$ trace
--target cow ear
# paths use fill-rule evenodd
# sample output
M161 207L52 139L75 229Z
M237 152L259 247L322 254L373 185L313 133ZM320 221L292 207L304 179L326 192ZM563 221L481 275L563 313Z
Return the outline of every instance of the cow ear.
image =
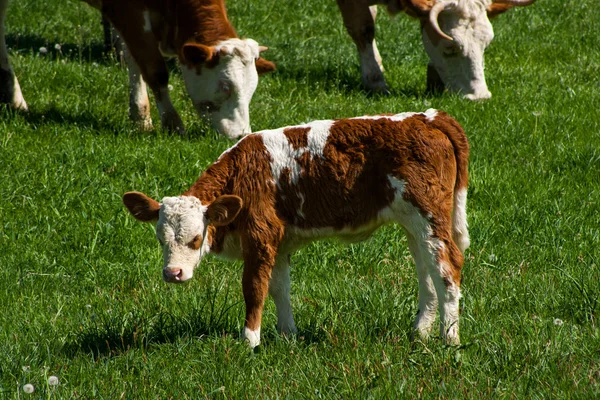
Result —
M207 215L209 222L216 226L222 226L227 225L233 221L241 210L243 203L242 199L240 197L231 195L223 195L215 200L215 201L208 206Z
M157 201L140 192L128 192L123 195L123 202L133 217L142 222L149 222L158 220L159 215L160 205Z
M258 74L263 74L274 71L276 69L275 64L260 57L259 58L255 60L255 63Z
M196 43L186 43L183 47L181 51L182 57L182 61L186 64L198 65L209 62L214 58L215 54L215 48L211 46L206 46L202 44Z
M515 6L511 4L505 4L493 3L488 7L486 11L487 11L488 18L493 18L502 13L508 10L513 7Z

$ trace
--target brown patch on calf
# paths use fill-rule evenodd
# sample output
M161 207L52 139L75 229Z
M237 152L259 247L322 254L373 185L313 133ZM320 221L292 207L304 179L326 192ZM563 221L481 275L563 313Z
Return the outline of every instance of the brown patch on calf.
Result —
M200 235L196 235L193 240L188 243L187 245L190 249L195 250L199 250L202 243L202 236Z
M302 148L306 148L308 145L308 134L310 131L310 127L291 127L283 129L283 133L294 150L297 150Z

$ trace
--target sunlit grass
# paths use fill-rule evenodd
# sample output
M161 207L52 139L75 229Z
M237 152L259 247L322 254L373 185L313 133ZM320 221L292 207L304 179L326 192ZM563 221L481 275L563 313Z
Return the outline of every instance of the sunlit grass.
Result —
M600 127L600 49L597 45L600 13L594 2L545 0L499 17L494 22L496 37L486 54L486 77L494 98L484 103L471 103L449 94L432 96L425 93L426 56L420 42L418 22L402 15L393 19L379 12L377 34L392 95L370 97L360 89L358 58L333 1L227 1L231 18L241 36L251 37L270 48L265 56L277 63L278 71L261 79L251 107L252 127L257 130L321 119L387 112L420 111L430 107L444 109L461 121L472 145L468 212L472 242L464 270L460 349L444 347L438 339L410 344L409 335L416 308L417 282L404 236L396 226L384 227L368 242L347 247L336 243L316 243L292 256L292 302L299 331L297 338L282 338L275 332L276 314L272 302L266 302L261 350L254 354L239 338L245 312L241 292L241 264L208 259L191 283L174 287L161 282L162 257L150 226L134 222L121 205L122 192L140 190L157 198L181 193L231 142L208 130L193 111L176 68L171 77L173 99L190 133L186 138L161 132L140 133L127 119L127 73L112 59L103 57L100 15L79 1L12 1L7 24L11 57L31 112L24 114L0 110L0 392L8 398L28 398L23 385L34 384L33 397L78 398L255 398L554 397L593 398L600 393L599 267ZM59 385L48 384L51 376L59 377Z

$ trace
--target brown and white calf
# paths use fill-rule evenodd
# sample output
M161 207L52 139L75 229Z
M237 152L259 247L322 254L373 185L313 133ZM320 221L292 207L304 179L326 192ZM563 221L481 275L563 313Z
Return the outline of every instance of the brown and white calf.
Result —
M201 260L208 253L244 261L242 284L246 310L244 335L252 347L259 345L262 309L268 292L276 303L279 331L283 333L297 332L290 303L290 253L315 240L332 237L347 241L365 240L382 224L397 222L405 229L410 250L415 260L419 282L419 310L414 329L423 338L429 336L439 303L442 336L448 343L459 344L459 307L461 272L464 251L469 245L466 216L468 142L460 125L444 112L429 110L425 112L318 121L302 125L258 132L245 137L227 151L201 175L191 188L180 196L163 198L160 203L139 192L124 193L123 201L131 214L140 221L157 221L156 234L164 253L163 277L165 281L178 283L190 279Z
M260 47L253 39L239 39L227 17L224 0L83 0L87 3L100 10L119 32L127 47L125 58L129 67L130 89L130 117L145 129L152 129L146 83L150 86L155 98L163 128L184 132L183 124L170 99L168 87L168 71L164 57L178 57L186 87L194 106L201 115L208 117L216 130L232 139L251 132L249 117L249 104L258 83L258 73L270 72L275 68L272 63L259 57L259 51L267 48ZM0 103L7 103L15 108L26 110L27 106L9 61L5 39L4 25L8 0L0 0Z
M473 100L488 99L491 95L486 84L484 72L484 51L494 37L493 29L489 19L515 6L525 6L531 4L536 0L337 0L346 28L356 45L359 53L363 84L367 90L378 92L387 92L387 86L384 79L382 61L375 42L375 20L377 12L377 4L385 5L389 13L393 15L403 12L419 19L421 23L422 40L426 51L430 58L427 74L428 89L446 88L451 91L460 93L466 98Z

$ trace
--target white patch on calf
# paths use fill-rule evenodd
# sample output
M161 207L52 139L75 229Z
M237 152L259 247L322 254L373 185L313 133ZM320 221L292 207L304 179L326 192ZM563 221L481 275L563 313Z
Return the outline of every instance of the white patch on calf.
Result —
M244 327L244 330L242 334L242 338L248 341L251 348L253 348L257 347L260 343L260 331L261 331L260 327L255 330L252 330L247 327Z
M257 133L262 137L263 143L271 157L270 163L271 167L272 175L276 183L279 184L279 179L284 169L289 170L291 183L296 184L303 170L296 159L308 151L313 158L323 156L323 151L332 125L335 121L329 120L323 121L316 121L309 124L289 127L272 130L265 130ZM294 149L283 132L289 128L310 128L307 136L308 142L307 147Z
M462 253L470 246L470 240L468 230L467 216L466 212L467 194L467 188L459 189L454 193L454 206L452 219L453 231L453 239Z
M437 115L438 111L435 109L429 109L424 112L405 112L390 116L382 115L365 116L350 118L348 119L360 119L371 120L386 119L397 122L400 122L413 116L418 115L425 115L430 122L434 120Z

